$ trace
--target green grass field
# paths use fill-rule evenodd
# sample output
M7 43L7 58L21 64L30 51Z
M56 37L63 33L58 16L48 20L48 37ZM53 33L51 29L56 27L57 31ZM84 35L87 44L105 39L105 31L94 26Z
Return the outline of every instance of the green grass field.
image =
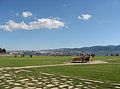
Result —
M88 64L72 65L60 66L50 67L34 68L26 69L32 71L31 76L35 76L40 73L42 72L45 73L53 74L57 76L61 75L66 76L78 78L89 79L101 81L112 83L120 83L120 57L118 56L97 56L92 59L94 60L99 60L109 62L106 64ZM44 56L36 56L31 58L27 57L21 58L22 57L15 58L11 56L0 56L0 67L14 67L29 66L46 65L57 64L61 64L70 62L72 58L71 56L65 57L60 57ZM24 74L23 72L22 76L26 76L25 72ZM11 71L13 71L12 69Z
M44 65L57 64L61 64L68 61L69 62L70 61L72 57L61 57L57 56L59 57L47 56L33 56L32 58L28 57L19 57L15 58L14 56L0 56L0 67L11 67L15 66L13 67L24 66L31 66Z
M15 66L13 67L24 66L29 66L44 65L57 64L61 64L66 62L70 62L73 57L69 56L66 57L66 56L61 57L57 56L58 57L48 56L33 56L32 58L28 57L23 57L25 58L20 57L16 58L13 56L0 56L0 67L11 67ZM95 60L101 60L106 61L110 63L120 63L120 57L118 56L98 56L92 59Z
M110 82L118 82L119 84L120 80L120 75L119 77L120 73L120 65L116 64L118 65L114 64L98 64L96 65L81 65L67 66L51 67L47 68L49 67L42 68L38 68L30 69L33 71L37 73L39 72L43 72L48 73L60 75L70 76L72 77L81 78L90 79L103 81Z

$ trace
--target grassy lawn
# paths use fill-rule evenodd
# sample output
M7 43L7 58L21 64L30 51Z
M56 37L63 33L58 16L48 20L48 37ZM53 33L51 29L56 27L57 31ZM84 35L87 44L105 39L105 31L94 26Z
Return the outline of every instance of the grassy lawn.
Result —
M70 77L59 75L45 73L41 73L41 71L30 70L24 69L9 70L3 69L5 70L0 70L1 74L0 81L0 87L1 85L0 89L119 89L117 88L118 86L112 83L108 82L99 81L93 80L76 78ZM5 73L7 74L4 74Z
M58 75L62 75L75 77L80 78L90 79L103 81L112 82L118 82L119 84L120 80L120 75L119 77L120 73L120 65L118 64L97 64L93 65L81 65L67 66L51 67L40 68L36 68L30 69L35 73L37 74L39 72L44 72Z
M24 58L20 57L16 58L13 56L0 56L0 67L11 67L15 66L13 67L22 66L31 66L44 65L57 64L61 64L65 62L69 62L71 59L71 57L60 57L56 56L58 57L48 56L33 56L32 58L28 57L22 57Z
M60 56L55 57L51 56L33 56L32 58L28 57L27 56L22 58L22 57L15 58L14 56L0 56L0 67L10 67L15 66L13 67L22 66L31 66L44 65L57 64L61 64L66 62L70 62L72 58L71 56L65 57L66 56L62 57L58 57ZM110 63L120 63L120 57L118 56L97 56L92 59L94 60L99 60L108 61Z
M101 60L106 61L110 63L120 63L120 56L96 56L96 58L95 56L93 60Z
M120 64L116 64L116 63L120 63L120 57L118 56L114 57L116 56L97 56L92 60L98 60L107 61L110 63L106 64L99 64L89 65L91 64L83 65L78 65L64 66L50 67L40 68L36 68L28 69L33 71L34 75L38 73L39 72L43 72L50 73L58 75L62 75L74 77L81 78L92 79L105 81L112 82L118 82L119 84L120 80ZM66 62L70 62L72 57L68 56L70 57L60 57L44 56L33 56L32 58L28 57L21 58L21 57L16 58L12 56L0 56L0 67L4 67L21 66L29 66L44 65L57 64L61 64Z

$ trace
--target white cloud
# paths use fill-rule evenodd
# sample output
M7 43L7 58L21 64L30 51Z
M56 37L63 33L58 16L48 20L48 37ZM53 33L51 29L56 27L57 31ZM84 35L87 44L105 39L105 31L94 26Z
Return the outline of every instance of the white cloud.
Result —
M22 16L26 18L32 16L32 13L29 11L24 11L23 13L22 11Z
M78 19L84 20L88 20L92 18L92 15L88 14L80 14L82 15L78 16Z
M10 31L19 30L19 29L22 30L34 30L43 28L52 29L56 29L61 27L65 27L65 23L57 19L41 18L43 19L38 19L35 21L31 21L33 22L26 23L23 21L19 23L16 22L12 20L10 20L4 24L2 25L0 25L0 29L2 29L6 31Z

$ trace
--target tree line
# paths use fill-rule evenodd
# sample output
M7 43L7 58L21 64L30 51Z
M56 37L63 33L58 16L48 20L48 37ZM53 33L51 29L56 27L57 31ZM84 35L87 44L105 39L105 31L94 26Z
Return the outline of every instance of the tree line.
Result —
M6 53L6 49L4 48L0 48L0 53Z

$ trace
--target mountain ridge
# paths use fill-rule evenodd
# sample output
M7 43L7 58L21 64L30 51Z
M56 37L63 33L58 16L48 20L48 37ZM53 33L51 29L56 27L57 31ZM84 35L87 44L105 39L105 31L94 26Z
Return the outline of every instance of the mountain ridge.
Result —
M78 54L82 51L89 53L94 53L98 55L103 55L114 54L118 53L116 54L120 54L120 45L109 45L107 46L94 46L88 47L74 48L65 48L53 49L49 49L50 52L60 52L69 53L72 54L70 53ZM47 49L46 51L48 51Z

